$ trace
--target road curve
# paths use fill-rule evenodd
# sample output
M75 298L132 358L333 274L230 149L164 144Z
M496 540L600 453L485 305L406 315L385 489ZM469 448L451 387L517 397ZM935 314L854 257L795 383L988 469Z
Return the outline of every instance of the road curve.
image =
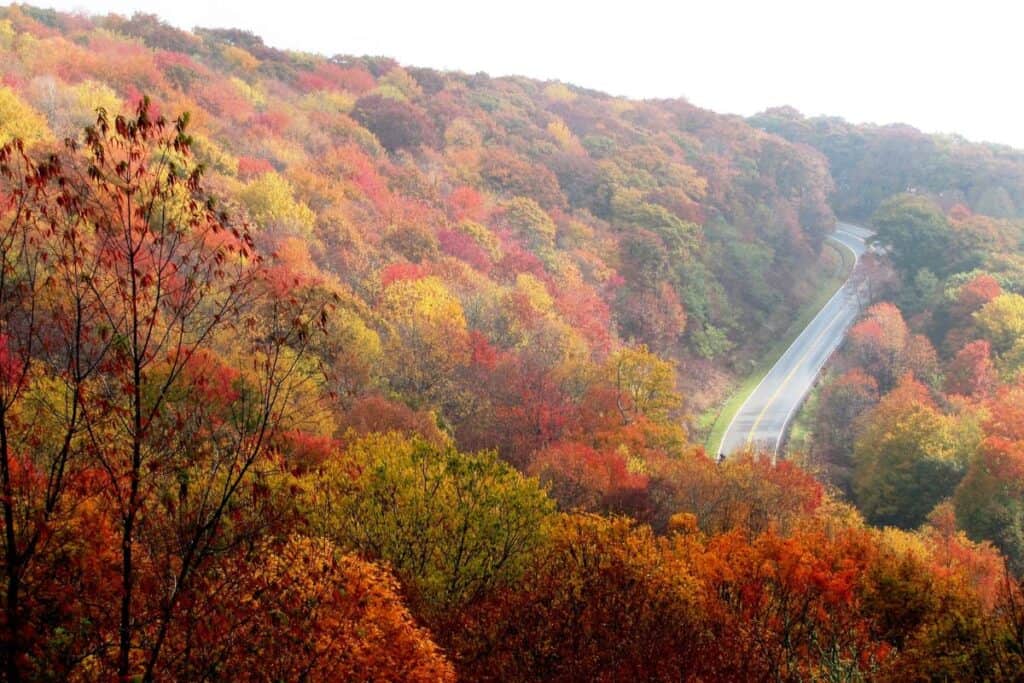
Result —
M856 267L850 277L825 305L774 365L740 407L727 428L720 445L719 453L728 455L740 449L752 447L777 453L790 420L811 388L817 376L830 356L841 343L847 330L859 314L862 283L857 280ZM845 223L838 223L836 230L829 238L853 252L856 264L866 249L865 240L872 234L867 229Z

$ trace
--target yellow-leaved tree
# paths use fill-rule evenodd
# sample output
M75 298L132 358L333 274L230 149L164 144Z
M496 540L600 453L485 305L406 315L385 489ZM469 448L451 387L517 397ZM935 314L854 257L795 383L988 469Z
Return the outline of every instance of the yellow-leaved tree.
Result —
M391 331L386 345L392 388L414 401L431 401L440 402L451 397L451 393L445 389L452 383L455 368L468 361L468 338L467 325L462 306L438 277L430 276L425 278L397 280L388 286L383 294L382 311Z
M293 185L286 179L273 171L262 174L246 186L240 193L240 198L248 210L253 220L260 228L280 234L308 237L312 231L316 218L312 210L305 204L295 198Z
M16 138L22 140L27 146L48 138L52 135L44 118L21 99L14 91L7 87L0 87L0 145L5 144Z

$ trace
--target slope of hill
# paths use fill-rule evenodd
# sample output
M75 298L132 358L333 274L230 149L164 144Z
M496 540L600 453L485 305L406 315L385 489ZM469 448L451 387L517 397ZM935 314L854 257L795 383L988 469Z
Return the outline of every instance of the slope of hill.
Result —
M947 210L959 203L968 206L975 212L998 218L1016 218L1024 216L1024 151L1001 145L970 142L954 135L928 135L908 125L855 125L834 117L806 118L792 108L775 108L748 119L751 124L797 143L810 145L827 156L836 187L833 205L839 215L859 220L868 220L885 199L904 192L918 192L933 195Z
M144 16L87 19L23 7L4 10L6 57L0 71L11 107L31 107L36 114L32 137L58 140L89 121L96 105L129 109L145 91L166 112L191 111L197 154L218 190L242 204L259 228L259 241L270 250L288 243L336 280L356 302L375 308L389 271L438 275L469 317L468 326L505 351L522 341L470 305L473 300L498 301L531 286L547 293L551 303L542 311L597 361L620 340L633 340L700 370L683 379L701 409L716 395L702 392L708 376L751 355L788 322L816 285L815 259L833 218L826 200L832 184L821 156L752 128L737 118L717 115L682 102L632 102L551 83L403 68L390 60L291 54L266 47L257 37L235 31L205 30L185 34ZM408 394L405 400L431 404L430 397ZM385 368L379 382L393 385Z
M838 213L871 219L886 258L870 257L875 297L881 299L853 329L847 348L839 355L819 394L809 444L812 460L822 468L822 474L850 497L873 523L913 528L949 500L958 524L974 538L995 543L1019 573L1024 564L1024 542L1019 534L1021 475L1010 452L1020 448L1020 433L1013 428L1024 371L1024 327L1019 323L1024 304L1024 211L1024 153L1005 146L970 143L958 137L927 135L907 126L856 126L834 118L805 119L792 109L773 109L750 119L753 124L824 152L836 181L835 204Z

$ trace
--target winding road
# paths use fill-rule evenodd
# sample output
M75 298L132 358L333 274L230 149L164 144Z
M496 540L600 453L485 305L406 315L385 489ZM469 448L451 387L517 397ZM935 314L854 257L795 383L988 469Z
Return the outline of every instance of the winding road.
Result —
M778 452L789 422L813 385L817 376L828 359L842 341L847 331L860 312L864 283L857 276L856 264L867 248L865 240L873 234L868 230L847 223L838 223L836 230L829 238L854 253L855 267L850 276L778 360L740 407L727 428L721 442L720 453L727 455L748 447L771 451L774 457Z

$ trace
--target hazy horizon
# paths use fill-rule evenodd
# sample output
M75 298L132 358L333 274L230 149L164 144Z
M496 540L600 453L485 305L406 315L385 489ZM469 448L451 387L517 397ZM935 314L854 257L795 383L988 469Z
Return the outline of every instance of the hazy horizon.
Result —
M915 2L884 3L873 0L856 6L823 7L821 3L792 0L770 5L735 1L674 9L641 0L620 11L573 2L555 4L526 0L506 15L481 10L479 4L455 0L426 3L379 2L371 6L327 7L305 0L262 8L230 2L185 0L173 3L146 0L47 0L39 6L95 14L149 12L180 28L208 27L249 29L273 47L323 54L384 55L413 66L555 80L634 99L684 97L693 104L720 112L748 116L772 107L790 105L808 116L838 116L855 123L908 124L929 133L957 134L971 140L1007 144L1024 150L1024 100L1017 95L1006 72L1014 59L1015 35L1020 11L991 2L974 3L970 16L962 16L952 4Z

